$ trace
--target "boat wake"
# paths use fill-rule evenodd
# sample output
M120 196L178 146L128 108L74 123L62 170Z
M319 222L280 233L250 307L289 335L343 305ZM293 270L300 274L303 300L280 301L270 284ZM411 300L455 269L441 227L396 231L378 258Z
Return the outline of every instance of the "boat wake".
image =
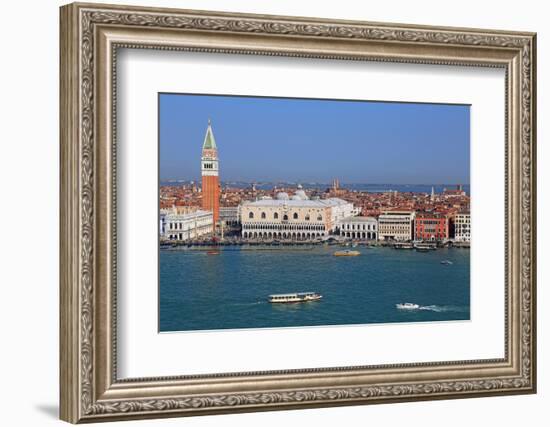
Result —
M433 305L427 305L423 306L418 304L408 303L396 304L397 309L404 311L422 311L445 312L468 312L468 307L460 306L455 306Z
M467 311L467 307L450 306L432 305L429 305L425 306L420 306L418 310L432 311L437 312L463 312Z
M233 306L252 306L261 304L265 304L267 302L263 301L256 301L254 302L248 302L240 303L236 303L230 304Z

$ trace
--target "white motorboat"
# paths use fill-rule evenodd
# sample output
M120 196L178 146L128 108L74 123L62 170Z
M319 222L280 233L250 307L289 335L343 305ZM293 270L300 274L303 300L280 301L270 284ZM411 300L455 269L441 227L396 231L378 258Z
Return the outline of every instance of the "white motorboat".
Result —
M417 304L411 303L398 303L397 305L396 303L396 308L402 310L416 310L420 308L421 307Z

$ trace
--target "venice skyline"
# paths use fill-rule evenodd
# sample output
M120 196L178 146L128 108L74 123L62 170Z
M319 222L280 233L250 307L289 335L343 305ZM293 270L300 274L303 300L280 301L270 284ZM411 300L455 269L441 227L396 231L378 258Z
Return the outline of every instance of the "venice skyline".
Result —
M456 111L448 106L429 106L427 110L451 110L430 116L438 125L430 126L425 105L401 106L357 102L197 96L182 96L194 108L181 120L182 108L169 108L178 138L169 138L162 124L159 132L161 179L159 190L159 332L406 322L465 320L470 319L470 196L462 186L470 170L459 160L469 139L462 136L460 146L443 144L444 139L428 129L442 129L442 116L454 116ZM424 179L444 176L437 170L462 168L461 180L450 188L423 188L419 185L395 185L404 189L347 185L345 179L371 176L371 168L388 176L406 178L408 173L417 173ZM358 119L371 116L366 110L385 110L384 117L410 123L399 132L380 122L387 144L365 142L366 124ZM168 160L178 165L178 174L192 178L192 182L162 185ZM236 177L235 167L242 182L253 176L253 182L270 181L266 184L223 185ZM462 106L454 124L465 127L468 108ZM213 113L223 111L228 122L215 123ZM332 178L331 184L306 185L308 181ZM341 133L344 142L334 146L333 137ZM201 125L201 137L190 134ZM416 128L416 137L404 136ZM274 181L284 181L290 185L276 185ZM244 126L251 121L257 126Z

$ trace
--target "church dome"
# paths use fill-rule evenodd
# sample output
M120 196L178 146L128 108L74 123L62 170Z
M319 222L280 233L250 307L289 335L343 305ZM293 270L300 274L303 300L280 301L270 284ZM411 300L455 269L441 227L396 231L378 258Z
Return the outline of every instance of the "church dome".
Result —
M304 190L300 189L295 192L295 196L296 196L301 200L308 200L309 198L306 194Z
M289 200L289 195L285 192L279 192L278 194L277 192L276 199L279 200Z

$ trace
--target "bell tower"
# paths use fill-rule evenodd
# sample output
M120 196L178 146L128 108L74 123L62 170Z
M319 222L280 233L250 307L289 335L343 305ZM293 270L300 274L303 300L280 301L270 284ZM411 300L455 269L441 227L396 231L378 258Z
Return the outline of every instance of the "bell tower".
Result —
M209 119L202 149L201 165L202 185L202 210L213 211L213 219L215 225L219 218L220 185L219 182L219 163L216 143L213 133L210 119Z

